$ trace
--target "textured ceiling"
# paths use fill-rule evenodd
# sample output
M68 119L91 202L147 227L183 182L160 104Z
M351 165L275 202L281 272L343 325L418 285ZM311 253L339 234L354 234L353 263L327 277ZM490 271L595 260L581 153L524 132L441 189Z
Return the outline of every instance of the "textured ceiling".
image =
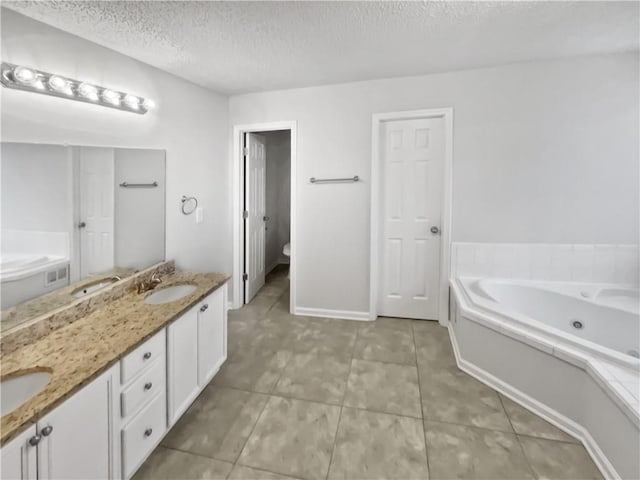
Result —
M260 2L52 1L2 1L4 6L172 73L218 92L230 94L380 78L412 75L498 65L522 61L639 49L639 4L635 2Z

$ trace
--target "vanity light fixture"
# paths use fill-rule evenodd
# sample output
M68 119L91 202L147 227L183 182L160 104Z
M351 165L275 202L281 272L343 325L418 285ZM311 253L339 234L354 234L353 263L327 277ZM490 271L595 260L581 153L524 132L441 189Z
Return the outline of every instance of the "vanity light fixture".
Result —
M81 83L78 87L78 93L81 97L85 98L94 102L99 99L98 92L98 88L90 84L86 83Z
M156 105L153 101L126 92L122 92L38 70L23 66L2 62L0 74L0 81L4 87L65 98L99 105L139 114L144 114Z

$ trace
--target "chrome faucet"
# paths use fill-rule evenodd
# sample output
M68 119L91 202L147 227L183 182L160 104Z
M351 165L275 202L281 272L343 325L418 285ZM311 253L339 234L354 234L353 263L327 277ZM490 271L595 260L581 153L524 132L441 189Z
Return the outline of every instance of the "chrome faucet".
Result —
M152 276L150 280L150 287L151 289L160 284L161 282L162 284L162 280L158 272L155 272Z
M137 293L140 294L153 289L162 282L162 280L156 271L148 282L141 281L137 283L136 288Z

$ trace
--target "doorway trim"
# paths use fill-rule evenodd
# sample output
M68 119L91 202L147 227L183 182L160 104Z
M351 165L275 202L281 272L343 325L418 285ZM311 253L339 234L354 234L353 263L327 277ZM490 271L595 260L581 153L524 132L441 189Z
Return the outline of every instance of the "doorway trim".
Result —
M232 148L233 202L232 206L233 226L233 264L232 281L233 291L231 304L234 309L241 308L244 304L242 278L243 271L242 260L244 253L244 223L242 215L242 209L244 193L243 137L245 133L256 133L280 130L290 130L290 153L290 171L291 181L290 192L291 196L290 213L290 269L289 273L290 281L290 312L295 312L296 286L296 203L297 125L297 121L278 121L272 122L237 125L233 126Z
M448 324L450 255L452 215L451 207L452 202L453 124L453 107L446 108L426 109L407 111L378 113L372 115L372 153L371 176L371 221L370 244L370 320L377 319L378 305L380 262L379 256L380 250L379 239L381 223L379 217L381 210L379 191L381 183L380 172L381 155L379 145L381 124L386 121L431 118L440 118L444 119L445 139L445 150L443 170L442 211L440 258L439 323L444 326Z

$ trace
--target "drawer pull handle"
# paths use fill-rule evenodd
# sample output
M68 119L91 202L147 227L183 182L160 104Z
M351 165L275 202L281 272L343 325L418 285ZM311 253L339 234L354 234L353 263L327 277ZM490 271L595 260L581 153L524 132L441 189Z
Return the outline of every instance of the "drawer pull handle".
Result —
M152 382L146 382L144 386L144 390L148 391L149 390L152 388Z
M41 434L44 436L48 436L52 433L53 429L53 427L49 425L47 425L41 430Z
M201 312L205 312L208 308L209 307L208 304L204 304L200 309Z
M144 435L146 437L147 437L151 436L153 432L152 428L149 428L145 430Z
M143 355L143 359L145 360L149 360L147 359L151 358L151 352L147 352Z

